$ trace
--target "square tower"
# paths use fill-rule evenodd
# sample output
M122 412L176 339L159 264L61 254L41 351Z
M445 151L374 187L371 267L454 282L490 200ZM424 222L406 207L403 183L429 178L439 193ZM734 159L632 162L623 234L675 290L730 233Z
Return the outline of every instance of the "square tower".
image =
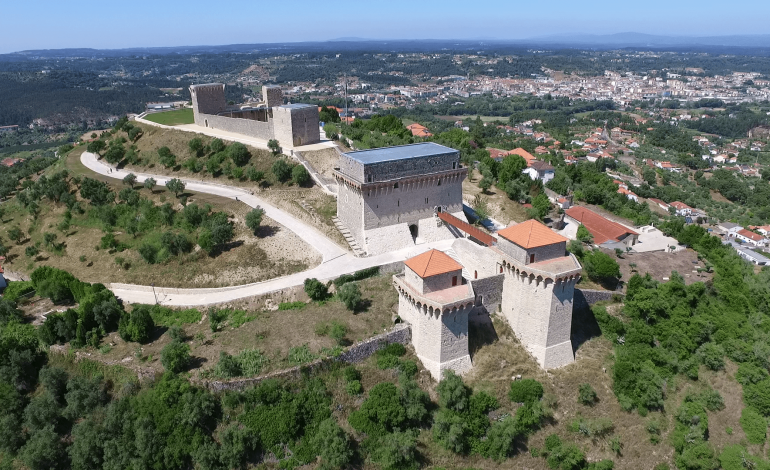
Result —
M468 316L474 305L474 295L471 286L465 283L462 277L462 265L443 252L434 249L405 261L405 273L394 276L394 283L399 293L399 316L412 325L412 342L418 357L436 380L440 380L444 370L451 369L460 374L470 370L472 366L468 350Z
M281 87L276 85L263 85L262 90L262 95L263 101L268 108L279 106L283 105L283 96Z
M338 218L349 231L360 247L369 254L378 254L411 246L421 241L433 241L456 238L454 234L434 216L439 212L447 212L463 220L462 181L467 177L468 169L461 166L459 151L431 142L351 152L340 155L339 166L334 172L338 185Z
M210 84L191 85L190 90L194 116L194 121L197 126L209 127L208 123L202 115L218 115L226 110L225 85L221 83L208 83Z
M546 369L564 366L575 360L571 342L572 309L575 283L579 280L582 269L576 258L565 250L567 239L557 234L541 223L534 220L530 220L499 231L498 245L494 248L500 257L500 264L504 274L501 310L513 330L522 343L533 355L541 366Z

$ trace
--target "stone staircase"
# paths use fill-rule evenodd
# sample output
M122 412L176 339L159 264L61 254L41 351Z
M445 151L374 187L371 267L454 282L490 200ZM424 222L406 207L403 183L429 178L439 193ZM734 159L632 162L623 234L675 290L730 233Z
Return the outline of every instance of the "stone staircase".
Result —
M358 244L346 226L345 228L344 224L335 215L332 219L333 223L343 236L349 245L353 253L357 257L365 257L366 253Z
M453 259L461 265L463 265L462 274L463 278L468 279L472 279L469 272L465 266L463 264L461 260L454 250L450 247L450 248L444 251L444 253L451 257Z

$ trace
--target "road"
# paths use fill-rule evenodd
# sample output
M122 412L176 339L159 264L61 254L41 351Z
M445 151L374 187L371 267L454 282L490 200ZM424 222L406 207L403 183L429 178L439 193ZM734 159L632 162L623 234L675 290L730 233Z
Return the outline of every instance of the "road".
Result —
M322 280L328 280L363 269L402 261L432 248L443 250L450 248L453 240L447 240L423 244L368 258L357 258L311 226L299 220L282 210L251 194L245 189L193 180L182 179L188 190L235 199L252 207L261 206L265 211L266 215L297 235L322 255L323 261L319 266L296 274L247 285L216 288L183 289L112 283L110 287L117 297L126 302L151 304L157 302L169 306L198 306L222 303L302 285L306 278L316 278ZM102 175L121 180L131 172L114 169L100 160L93 154L84 151L80 160L87 168ZM138 183L150 177L156 180L158 185L164 185L171 178L167 176L135 173Z

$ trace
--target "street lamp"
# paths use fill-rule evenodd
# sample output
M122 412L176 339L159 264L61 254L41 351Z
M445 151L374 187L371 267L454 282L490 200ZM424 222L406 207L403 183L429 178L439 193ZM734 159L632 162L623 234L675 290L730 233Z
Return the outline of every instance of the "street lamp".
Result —
M153 283L151 284L153 291L153 292L155 299L155 303L157 306L158 302L157 297L154 287L155 287L155 284Z

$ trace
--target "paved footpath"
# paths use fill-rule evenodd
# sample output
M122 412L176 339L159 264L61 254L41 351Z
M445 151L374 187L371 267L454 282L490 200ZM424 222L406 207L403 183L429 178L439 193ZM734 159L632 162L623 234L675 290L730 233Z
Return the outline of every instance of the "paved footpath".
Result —
M142 303L151 304L157 302L170 306L196 306L222 303L252 296L265 294L288 288L302 285L306 278L317 278L321 280L327 280L362 269L399 262L433 248L444 250L450 247L454 240L447 240L419 245L380 255L366 258L357 258L331 240L315 228L301 221L284 211L251 194L246 189L194 180L182 179L187 189L197 192L212 194L237 200L252 207L259 206L265 210L266 215L296 234L323 256L323 261L319 266L302 272L253 284L218 288L180 289L113 283L110 288L118 298L130 303ZM115 170L100 160L93 154L84 151L80 160L88 169L105 176L121 180L131 172L123 170ZM164 185L171 178L167 176L136 173L137 181L141 182L150 177L154 178L158 185Z

